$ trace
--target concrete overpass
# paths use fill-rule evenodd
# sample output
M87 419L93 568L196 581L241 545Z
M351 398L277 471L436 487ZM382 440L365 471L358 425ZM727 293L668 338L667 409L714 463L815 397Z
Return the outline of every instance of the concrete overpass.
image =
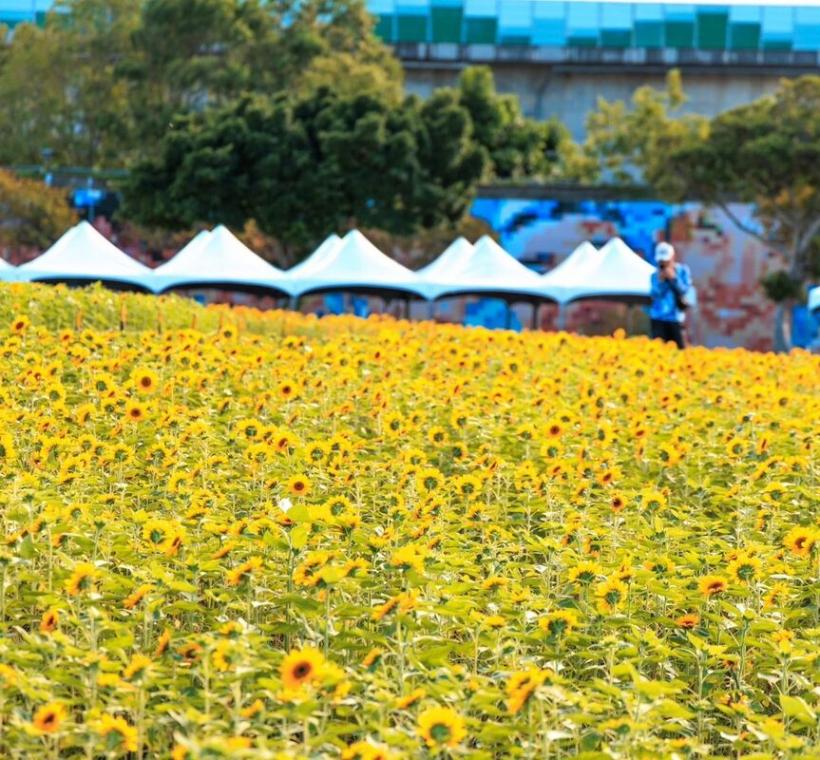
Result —
M598 97L628 100L635 89L644 84L662 86L665 72L674 67L681 68L689 101L684 110L710 116L773 91L780 78L820 72L820 0L765 0L757 5L736 0L701 0L697 2L634 0L623 2L606 0L364 0L376 20L375 32L394 49L405 68L407 91L427 97L435 87L453 85L462 67L487 63L494 70L499 91L517 94L527 115L539 119L556 117L567 125L577 140L583 137L586 114L595 107ZM0 0L0 24L43 23L54 0Z
M689 100L684 110L710 116L772 92L780 78L820 72L820 3L774 2L754 5L706 0L696 3L617 2L530 0L368 0L368 6L377 19L376 32L392 47L404 66L407 90L425 97L436 87L454 85L460 70L469 65L486 64L493 69L499 91L517 94L527 115L542 119L556 117L567 125L577 140L583 137L585 117L600 97L628 100L636 88L645 84L662 87L667 70L680 68Z

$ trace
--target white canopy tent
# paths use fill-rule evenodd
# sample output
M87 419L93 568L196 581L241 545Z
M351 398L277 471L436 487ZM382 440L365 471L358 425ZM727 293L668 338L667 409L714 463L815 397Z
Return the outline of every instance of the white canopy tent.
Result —
M817 310L820 310L820 285L811 289L808 294L808 307L809 311L813 313Z
M17 267L17 279L24 281L47 281L73 283L101 282L110 286L146 290L151 287L146 283L151 270L121 251L85 220L69 230L46 251L35 259Z
M309 278L313 272L320 271L326 260L330 258L337 247L342 243L342 239L336 234L332 232L306 259L285 271L285 286L292 295L295 295L293 282Z
M453 255L452 264L446 267L440 267L438 272L421 277L425 294L432 299L463 295L478 295L503 299L508 301L517 300L536 301L551 298L542 288L540 276L522 264L487 235L477 241L469 255L465 253L457 258Z
M7 282L17 280L17 268L0 258L0 282Z
M293 296L297 297L311 293L342 291L353 291L384 296L397 295L406 296L424 296L418 276L380 251L363 235L357 230L352 230L332 249L322 252L310 266L295 274L288 273L286 283Z
M541 283L547 293L559 303L563 304L572 300L578 293L583 291L586 279L599 262L601 254L590 242L586 241L575 248L573 252L556 267L541 277Z
M619 237L612 239L599 250L597 263L583 275L583 287L568 300L574 301L583 299L612 300L633 303L647 303L650 298L651 283L650 279L655 267L643 259L625 244Z
M287 294L284 284L286 276L283 271L271 265L248 248L221 224L209 233L201 232L195 237L169 261L152 272L148 280L157 293L177 288L213 288L253 292L274 291L280 294Z
M449 272L458 270L474 253L474 246L463 237L458 237L433 261L415 272L424 279L434 280L438 277L446 276Z
M196 266L197 258L197 252L206 245L211 235L210 230L201 230L169 260L152 271L148 281L154 290L158 291L162 290L162 283L166 280L170 282L176 277L189 271L192 266Z

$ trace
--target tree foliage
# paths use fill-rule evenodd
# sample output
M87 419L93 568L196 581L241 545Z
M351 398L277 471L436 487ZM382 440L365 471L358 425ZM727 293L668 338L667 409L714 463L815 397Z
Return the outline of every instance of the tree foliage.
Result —
M409 97L398 107L373 95L343 96L322 87L301 100L249 96L220 108L181 117L168 133L157 156L135 165L127 191L128 211L141 222L174 228L221 221L238 228L253 218L262 230L293 246L304 246L333 230L355 225L378 227L399 234L458 220L466 211L479 180L484 176L488 163L485 151L472 140L472 121L453 93L443 92L424 102Z
M560 147L571 140L565 126L555 120L537 121L523 116L518 98L512 95L500 95L496 92L493 74L487 66L466 68L460 77L458 87L459 101L468 111L473 121L475 140L486 149L491 160L493 177L498 180L535 179L547 179L556 176L562 169Z
M698 115L680 113L686 99L679 71L673 70L667 75L665 88L661 90L648 86L639 87L633 94L631 106L622 101L609 101L599 97L596 110L587 116L587 135L584 149L591 172L599 181L630 184L637 179L643 180L666 195L675 195L685 190L670 173L667 159L670 152L683 146L701 141L708 134L708 119Z
M787 269L769 276L762 284L768 296L777 303L798 300L809 277L820 273L820 76L806 76L792 80L783 80L772 95L723 113L708 121L705 117L675 115L685 99L678 73L670 73L664 92L644 87L635 92L631 109L622 102L599 101L598 110L588 118L587 156L595 163L599 176L621 180L637 173L669 201L679 201L689 198L720 206L739 228L759 239L784 257ZM758 226L750 226L733 214L732 202L753 203ZM782 349L788 342L782 320L787 312L779 308L775 344Z
M123 149L130 135L128 88L117 71L119 57L127 55L130 34L138 17L135 4L127 0L93 0L73 0L70 14L58 10L44 29L26 24L17 27L11 41L0 49L0 132L0 163L39 164L47 152L58 164L72 166L116 166L122 163Z
M0 244L12 246L46 247L77 221L75 215L69 206L65 191L49 187L38 181L19 177L11 172L0 169Z
M8 42L0 35L0 134L0 163L39 164L46 148L57 165L118 167L153 153L171 121L179 113L217 107L250 93L307 92L332 83L349 92L391 92L398 103L402 84L400 64L372 33L373 20L358 0L147 0L62 0L42 28L22 23Z
M751 229L735 218L736 223L780 252L786 258L789 277L796 283L803 283L809 275L816 273L817 262L812 255L820 242L820 76L805 76L795 80L784 80L773 95L721 114L711 121L706 139L680 146L668 154L668 172L676 178L675 195L687 194L718 205L734 217L729 206L730 201L753 202L762 231Z

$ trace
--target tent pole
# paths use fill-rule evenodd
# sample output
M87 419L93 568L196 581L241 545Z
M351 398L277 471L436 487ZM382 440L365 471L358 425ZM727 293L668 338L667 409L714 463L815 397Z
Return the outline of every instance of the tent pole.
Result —
M559 307L557 323L558 329L562 331L566 329L566 324L567 318L566 309L567 305L563 303L559 303Z
M298 311L298 302L299 300L297 296L292 296L289 300L288 304L288 308L293 311Z
M531 328L533 331L537 329L538 325L538 317L540 305L538 301L533 301L532 306L532 313Z
M410 312L411 304L410 299L409 297L405 299L405 317L407 321L410 321Z
M434 322L436 314L435 301L431 299L428 303L428 319Z
M512 323L512 304L508 301L506 304L506 322L505 329L511 329Z

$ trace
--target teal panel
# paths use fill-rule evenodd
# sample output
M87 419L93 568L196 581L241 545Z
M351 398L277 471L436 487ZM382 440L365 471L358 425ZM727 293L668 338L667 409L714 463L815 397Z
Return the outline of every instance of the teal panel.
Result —
M764 40L762 46L764 50L777 51L792 51L792 43L790 40L782 39L770 39L768 40Z
M432 42L460 43L463 13L462 8L446 7L432 7L431 12L432 34Z
M632 34L630 30L617 29L613 30L601 29L600 41L601 47L614 48L626 48L632 46Z
M393 16L390 14L382 14L377 16L374 31L379 38L385 42L393 42Z
M397 25L396 42L423 42L427 40L427 16L411 15L397 15Z
M709 12L711 13L699 13L697 17L698 34L697 35L697 47L700 49L726 49L727 45L728 17L728 13Z
M513 46L528 46L532 44L530 36L523 34L504 34L502 33L499 40L499 44Z
M694 48L694 23L685 21L667 21L665 25L665 34L666 46L676 48Z
M761 32L760 25L753 23L733 23L730 28L730 48L737 50L756 50L760 48Z
M567 45L570 47L598 47L599 42L597 37L569 35L567 41Z
M497 37L497 20L494 18L473 18L465 18L465 42L468 44L495 44Z
M635 43L636 47L649 48L658 48L663 47L664 41L664 27L662 22L646 21L640 21L635 23Z

